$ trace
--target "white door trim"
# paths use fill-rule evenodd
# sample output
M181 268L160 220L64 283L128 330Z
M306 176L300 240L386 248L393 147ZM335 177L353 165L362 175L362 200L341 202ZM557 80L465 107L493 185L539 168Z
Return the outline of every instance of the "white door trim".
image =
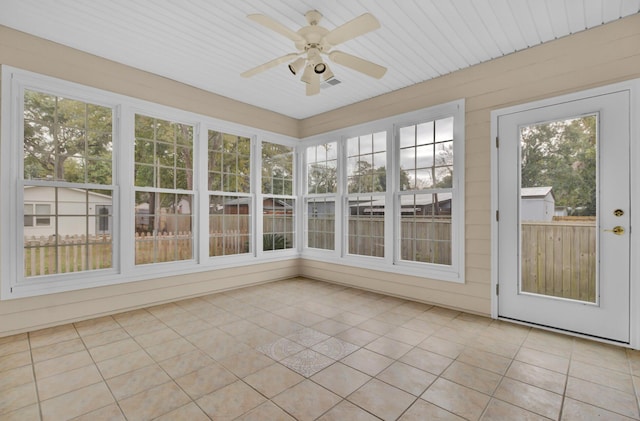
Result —
M497 290L499 269L498 264L498 224L496 218L498 211L498 151L496 143L496 139L498 132L498 116L585 98L625 90L630 91L630 129L631 165L630 169L631 189L631 213L630 230L637 225L636 230L640 229L640 102L640 79L627 81L564 95L516 105L491 111L491 234L492 238L491 253L491 318L498 319L498 301ZM630 348L640 349L640 304L640 280L640 259L634 258L640 251L640 235L631 236L630 299L631 303L630 312Z

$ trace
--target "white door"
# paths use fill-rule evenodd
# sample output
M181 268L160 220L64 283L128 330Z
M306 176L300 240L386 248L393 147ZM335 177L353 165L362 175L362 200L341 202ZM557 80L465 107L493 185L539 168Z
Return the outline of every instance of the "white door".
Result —
M629 343L630 263L630 143L629 90L616 92L498 115L498 126L498 316L621 342Z

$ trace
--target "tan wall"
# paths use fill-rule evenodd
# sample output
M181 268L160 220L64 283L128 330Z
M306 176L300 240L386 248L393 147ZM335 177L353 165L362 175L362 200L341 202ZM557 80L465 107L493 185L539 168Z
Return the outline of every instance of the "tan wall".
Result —
M243 267L217 270L95 288L5 301L0 301L0 337L13 334L95 317L177 300L276 280L294 277L299 273L298 260L286 260L277 262L251 265Z
M270 111L243 103L159 76L142 71L52 42L0 25L0 63L93 87L189 111L298 138L298 120Z
M462 98L466 98L466 169L465 194L466 282L463 286L440 281L420 279L394 274L361 270L303 260L300 274L318 279L325 279L418 299L424 301L486 314L491 312L491 247L490 112L495 109L621 81L640 77L640 15L633 16L463 70L360 103L302 120L300 130L301 136L306 137Z
M132 283L0 302L0 336L205 293L302 274L315 278L324 279L484 314L490 313L490 110L497 108L623 80L640 77L640 14L629 18L549 43L338 110L300 121L212 94L165 78L140 71L0 26L0 63L234 122L293 136L304 137L461 98L466 98L466 284L456 284L304 260L292 260Z

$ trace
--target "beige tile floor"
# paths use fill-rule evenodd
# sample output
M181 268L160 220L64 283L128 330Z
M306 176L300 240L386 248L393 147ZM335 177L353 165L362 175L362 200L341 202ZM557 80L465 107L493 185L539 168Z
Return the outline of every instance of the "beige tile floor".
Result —
M299 278L201 297L0 339L0 420L234 420L436 420L543 420L640 419L637 396L640 391L640 352L561 335L336 285Z

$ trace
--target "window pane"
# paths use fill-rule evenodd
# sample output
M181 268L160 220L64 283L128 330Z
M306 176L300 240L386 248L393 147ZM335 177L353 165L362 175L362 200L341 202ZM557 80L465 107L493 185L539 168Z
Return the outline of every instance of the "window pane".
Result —
M416 126L417 136L417 145L430 144L434 142L434 130L433 132L434 124L433 120L428 122L419 124Z
M347 169L347 190L351 193L365 193L386 191L386 131L373 134L347 139L347 147L351 156L348 158Z
M135 159L136 167L135 182L136 186L189 190L193 189L193 127L186 125L136 114L135 119Z
M599 297L597 222L599 218L598 193L598 161L600 146L598 136L598 115L591 115L552 121L520 127L520 146L521 158L519 219L521 244L520 257L520 291L529 293L553 296L595 303Z
M385 202L384 196L350 196L349 201L348 234L348 253L358 255L378 257L384 257L384 224Z
M281 199L273 197L265 197L263 203L263 250L267 251L294 248L295 233L294 228L295 199Z
M112 184L112 108L105 107L34 91L26 90L24 97L24 180L35 179L53 181L57 180L80 183ZM94 167L96 162L101 162L99 168L90 168L89 161L93 161Z
M293 148L283 145L267 142L263 142L262 147L262 192L265 194L270 194L293 195Z
M330 250L334 250L335 246L335 198L323 198L321 199L309 199L307 202L307 247Z
M407 127L401 127L399 131L400 139L400 148L411 147L415 146L416 138L415 126L409 126Z
M24 225L25 227L29 227L33 226L33 216L34 212L33 208L34 208L33 204L24 204Z
M210 172L209 181L210 189L228 192L237 192L250 193L250 182L249 184L251 170L250 159L250 139L248 138L209 130L209 170L214 172Z
M49 226L51 223L50 219L51 215L51 204L35 204L35 215L36 213L35 224L37 226Z
M24 241L24 272L26 277L102 269L112 267L112 238L109 232L100 232L95 210L112 208L112 191L57 187L25 186L24 194L25 206L25 223L23 227ZM110 225L111 216L108 217Z
M335 153L338 143L334 142L315 146L307 147L307 190L309 194L326 193L335 193L337 190L337 153Z
M136 192L135 217L136 224L135 245L135 264L142 264L157 263L193 259L192 213L193 195L187 194L144 192Z
M251 197L245 196L223 196L211 195L209 201L209 256L219 256L249 253L250 249L250 245L249 241L251 233L250 228L250 224L252 212L251 201Z
M437 194L426 194L400 195L401 211L399 247L401 260L449 265L451 264L451 193L439 193Z
M410 133L413 127L418 133L416 146L407 146L400 149L400 190L402 191L438 188L452 188L454 155L453 157L453 117L420 124L416 126L408 126L400 129L400 134Z

